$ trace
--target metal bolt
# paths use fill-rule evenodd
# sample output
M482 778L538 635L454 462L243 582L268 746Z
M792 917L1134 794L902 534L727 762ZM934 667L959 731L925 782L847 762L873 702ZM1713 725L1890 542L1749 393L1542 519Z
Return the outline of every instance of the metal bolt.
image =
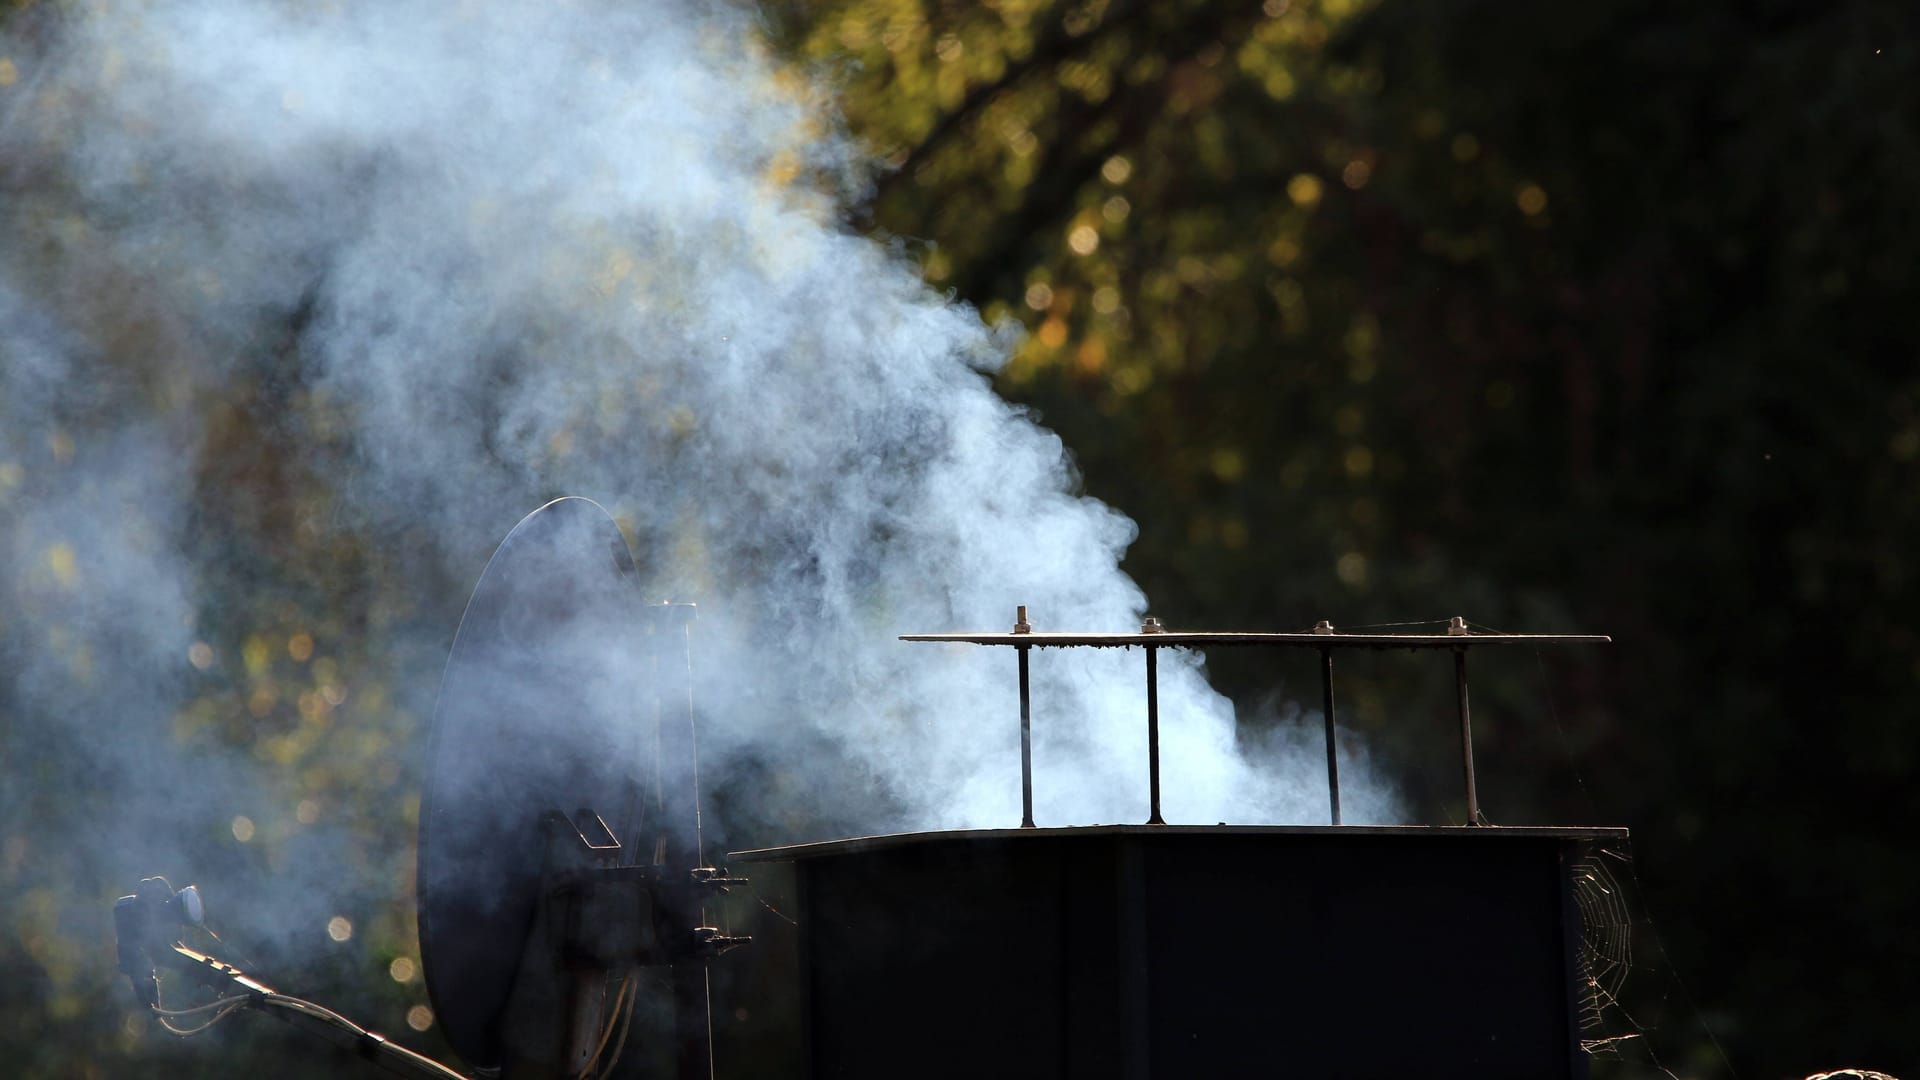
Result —
M1143 634L1158 634L1164 632L1160 622L1156 617L1148 616L1143 621L1140 632Z
M1028 621L1027 608L1024 604L1017 606L1016 623L1012 632L1016 634L1027 634L1032 632L1032 627Z
M1311 633L1318 635L1330 635L1334 633L1333 625L1327 620L1320 620L1313 626Z
M1449 636L1465 636L1471 633L1463 617L1456 616L1451 619L1447 632Z

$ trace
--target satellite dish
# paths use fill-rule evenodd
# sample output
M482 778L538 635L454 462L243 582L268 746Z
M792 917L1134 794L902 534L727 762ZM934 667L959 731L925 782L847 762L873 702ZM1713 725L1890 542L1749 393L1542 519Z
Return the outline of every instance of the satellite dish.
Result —
M619 529L602 506L571 496L551 502L526 517L506 537L483 571L456 634L435 712L420 819L417 892L420 947L428 993L449 1044L470 1064L486 1070L523 1055L510 1014L515 995L544 974L529 942L552 869L551 835L539 825L557 814L602 852L615 837L631 852L646 825L648 795L657 796L654 760L657 732L633 557Z

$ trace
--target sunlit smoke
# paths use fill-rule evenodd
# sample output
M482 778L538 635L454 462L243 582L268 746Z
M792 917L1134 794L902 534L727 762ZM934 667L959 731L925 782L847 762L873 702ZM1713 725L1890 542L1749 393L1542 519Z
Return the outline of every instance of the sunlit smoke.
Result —
M139 803L140 828L77 842L115 874L180 856L162 837L208 823L242 845L275 839L257 795L280 781L252 738L193 736L287 713L308 739L355 738L345 717L405 709L412 743L366 753L413 763L463 591L518 516L558 494L587 494L611 508L632 537L648 595L699 602L696 669L707 771L758 842L904 827L1015 825L1020 817L1012 656L897 643L902 632L1008 628L1023 603L1041 629L1123 630L1138 626L1147 602L1117 567L1135 526L1082 495L1063 445L990 389L1009 343L965 305L926 288L909 260L840 226L840 208L868 166L836 126L828 95L768 57L750 12L713 4L106 1L17 22L0 99L0 544L6 560L0 650L10 669L10 771L30 755ZM1144 695L1137 655L1047 653L1035 661L1036 814L1044 824L1138 821L1145 817ZM1197 659L1171 651L1160 662L1166 816L1173 821L1322 821L1326 804L1318 745L1284 742L1252 759L1238 748L1230 704L1207 687ZM334 611L336 630L283 632L249 657L231 610L343 593L261 546L278 537L381 551L384 588L448 587L455 595L408 599L343 590L386 614ZM396 686L368 701L320 671L303 690L260 675L280 663L310 674L346 636L389 667ZM1357 758L1342 771L1347 821L1390 818L1394 807ZM243 715L181 719L194 686L247 680ZM302 876L340 891L379 873L344 856ZM344 942L354 925L317 898L288 912ZM288 828L326 823L331 802L286 798ZM312 495L283 523L261 495L291 484ZM52 808L8 805L12 821Z

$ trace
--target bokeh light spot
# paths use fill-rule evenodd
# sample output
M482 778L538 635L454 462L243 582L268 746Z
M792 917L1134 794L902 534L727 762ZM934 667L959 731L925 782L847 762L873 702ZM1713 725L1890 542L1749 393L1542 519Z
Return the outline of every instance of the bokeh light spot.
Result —
M1097 250L1100 242L1099 234L1092 226L1083 224L1073 229L1068 238L1068 247L1078 255L1085 256L1090 255Z
M314 649L314 641L310 635L303 631L290 636L287 645L288 656L295 661L304 663L312 656Z
M249 711L255 718L264 718L274 709L278 699L275 690L269 685L264 685L255 689L249 697L248 706Z
M255 825L248 816L238 815L231 820L231 831L236 840L242 843L250 842L255 834Z
M55 579L62 587L71 588L78 580L77 559L72 547L63 543L51 545L47 553L48 566Z
M1130 397L1144 392L1153 382L1153 370L1148 364L1135 362L1119 366L1112 376L1111 385L1115 393L1123 397Z
M416 966L413 960L405 956L395 958L389 966L390 977L396 982L405 984L412 981L416 974Z
M1297 205L1304 207L1310 207L1317 204L1322 195L1323 187L1322 182L1315 176L1303 173L1295 175L1288 183L1286 189L1289 198Z
M1108 355L1104 341L1096 337L1084 340L1075 353L1075 367L1081 374L1089 376L1096 375L1106 367Z
M1220 525L1220 539L1223 546L1229 549L1236 550L1245 548L1250 538L1250 532L1244 520L1236 516L1224 520Z
M351 921L344 917L336 915L327 922L327 933L334 942L346 942L353 936L353 927Z
M200 670L206 670L211 666L214 660L214 651L210 645L203 641L196 641L188 649L188 660L193 667Z
M251 675L257 676L264 673L271 661L271 648L267 641L257 635L249 637L242 647L242 658L247 671Z
M407 1010L406 1019L409 1027L418 1032L424 1032L432 1026L434 1019L433 1011L425 1005L417 1005Z
M1341 582L1352 587L1360 587L1366 584L1368 572L1367 557L1357 552L1348 552L1341 555L1336 564L1336 575Z

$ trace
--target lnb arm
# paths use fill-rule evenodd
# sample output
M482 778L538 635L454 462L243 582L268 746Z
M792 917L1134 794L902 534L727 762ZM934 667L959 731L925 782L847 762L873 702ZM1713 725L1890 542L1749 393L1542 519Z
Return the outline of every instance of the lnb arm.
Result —
M131 979L137 999L158 1019L181 1015L160 1008L158 982L153 965L156 961L221 994L220 1004L232 1003L215 1013L215 1020L229 1011L250 1006L264 1009L287 1024L357 1053L375 1067L414 1080L468 1080L462 1073L399 1045L323 1006L281 993L230 964L188 947L177 938L181 925L200 925L203 915L199 893L192 885L176 893L163 878L148 878L132 896L121 897L115 904L118 968Z

